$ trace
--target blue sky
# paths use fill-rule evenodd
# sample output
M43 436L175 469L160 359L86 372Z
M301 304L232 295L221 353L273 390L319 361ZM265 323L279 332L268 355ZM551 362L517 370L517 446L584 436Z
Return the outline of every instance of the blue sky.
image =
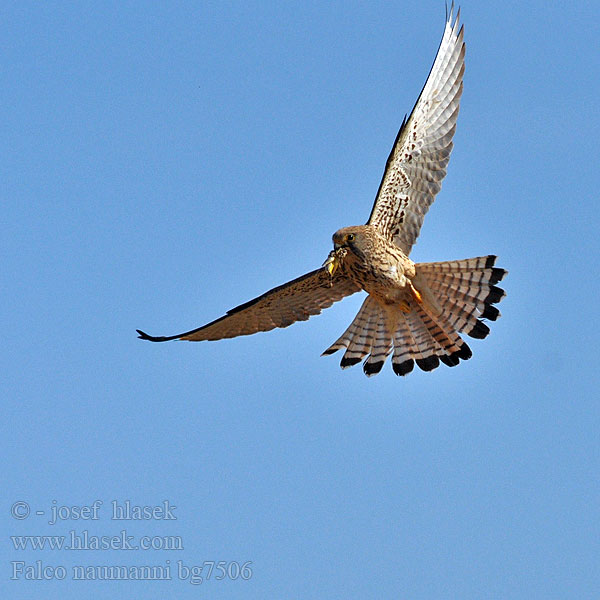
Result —
M594 2L461 2L468 56L464 96L448 175L411 258L425 262L497 253L499 265L509 270L501 318L486 341L472 341L473 358L459 367L397 378L388 366L368 380L359 367L341 372L338 358L319 355L346 327L362 302L358 294L291 328L217 343L148 344L136 339L135 328L162 335L184 331L222 315L224 311L323 263L336 228L366 221L396 129L425 81L445 24L443 1L416 2L162 3L10 3L2 12L3 97L0 186L3 207L2 264L4 362L2 586L10 598L338 598L596 598L600 592L600 467L597 348L598 172L600 7ZM8 536L82 534L179 537L183 550L17 550ZM170 560L173 580L160 582L72 581L72 565L165 565ZM252 562L250 580L208 580L198 586L177 577L177 562L190 567L210 561ZM109 518L112 500L153 507L168 499L178 519L118 522ZM10 581L12 562L35 563L66 569L64 581ZM88 506L103 501L98 520L48 522L53 506ZM17 501L27 502L32 514L24 520L9 516Z

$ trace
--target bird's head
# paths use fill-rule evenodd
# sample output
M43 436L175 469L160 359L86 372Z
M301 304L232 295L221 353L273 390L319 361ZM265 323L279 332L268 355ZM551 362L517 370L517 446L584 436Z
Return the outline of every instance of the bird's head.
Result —
M372 238L370 226L362 226L346 227L341 229L334 233L333 237L334 249L336 250L344 248L353 253L359 257L363 257L365 252L372 246Z
M371 245L372 241L368 230L368 226L356 226L354 227L346 227L341 229L334 233L333 238L334 249L330 254L325 264L331 274L337 269L341 261L351 254L360 259L364 258L366 252Z

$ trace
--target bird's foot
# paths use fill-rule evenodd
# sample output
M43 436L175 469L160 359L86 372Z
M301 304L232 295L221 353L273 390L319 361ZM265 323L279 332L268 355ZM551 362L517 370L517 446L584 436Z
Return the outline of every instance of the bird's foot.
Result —
M419 304L423 304L423 300L422 296L418 290L414 287L412 283L409 283L409 287L412 294L415 299Z

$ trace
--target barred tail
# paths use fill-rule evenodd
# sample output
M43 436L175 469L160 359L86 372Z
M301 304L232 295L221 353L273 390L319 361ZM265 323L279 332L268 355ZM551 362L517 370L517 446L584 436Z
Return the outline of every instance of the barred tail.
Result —
M451 367L471 357L471 350L458 334L463 331L469 336L480 339L488 336L489 328L481 319L495 321L501 314L494 305L504 297L504 291L495 285L504 277L507 271L494 267L496 256L485 256L465 260L433 263L421 263L416 265L416 274L412 282L421 295L421 302L412 297L409 312L404 312L399 305L382 305L371 296L366 298L354 320L340 338L322 354L331 354L342 348L346 349L341 361L341 367L346 368L360 362L366 357L363 368L367 375L374 375L380 371L387 358L393 351L392 366L396 375L405 375L413 370L415 362L421 370L430 371L438 367L440 362Z
M500 316L499 310L493 305L501 301L505 295L505 291L495 285L503 279L508 271L494 267L496 256L491 255L457 261L416 264L417 277L414 281L422 280L438 300L444 319L456 332L464 332L471 337L483 340L491 330L481 319L496 321Z
M346 350L339 365L343 368L347 368L360 362L368 355L363 367L365 374L372 376L380 371L393 348L393 339L388 312L371 296L367 296L357 315L348 328L337 341L324 351L323 355L331 354L343 348Z

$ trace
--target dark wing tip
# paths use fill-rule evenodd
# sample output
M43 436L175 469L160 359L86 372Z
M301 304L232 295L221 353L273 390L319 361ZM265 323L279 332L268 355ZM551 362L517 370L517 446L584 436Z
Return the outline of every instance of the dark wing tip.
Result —
M162 342L177 339L179 336L166 337L162 336L154 337L156 336L151 336L140 330L135 329L138 334L138 338L141 339L153 342Z

